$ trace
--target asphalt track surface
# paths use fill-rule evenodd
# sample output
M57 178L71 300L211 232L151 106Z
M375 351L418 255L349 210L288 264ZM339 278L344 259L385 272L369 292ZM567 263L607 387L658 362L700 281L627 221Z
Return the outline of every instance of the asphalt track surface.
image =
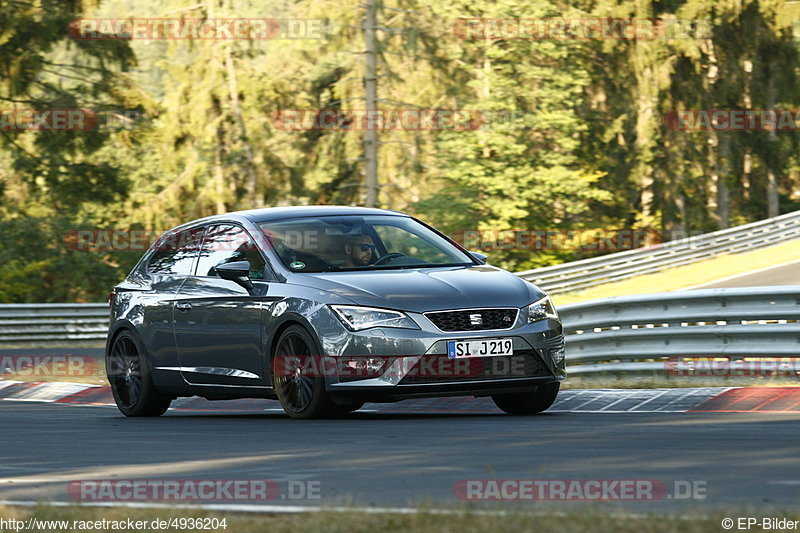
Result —
M473 411L417 408L361 411L341 420L294 421L276 410L229 410L219 401L215 410L175 409L157 419L126 419L114 407L16 401L0 401L0 500L73 501L66 489L71 481L90 479L270 479L282 485L281 497L272 504L324 506L347 504L371 506L462 505L452 490L460 480L502 479L595 480L654 480L663 483L668 493L658 500L608 503L636 512L740 507L794 509L800 495L800 463L797 459L797 444L800 440L800 409L780 412L608 412L572 410L570 406L534 417L513 417L485 407ZM800 262L710 284L702 288L792 284L800 280ZM5 355L102 355L102 349L32 349L0 352ZM286 499L288 481L316 483L320 492L319 499ZM481 502L481 506L493 509L550 505L569 510L586 502ZM674 482L693 482L705 488L705 498L675 499Z
M359 412L345 419L300 421L288 419L279 412L175 411L156 419L127 419L111 407L2 401L0 409L3 430L0 451L0 500L73 501L66 490L71 481L94 479L270 479L282 484L289 480L317 482L320 499L279 500L271 503L290 505L318 505L413 506L428 503L446 506L462 505L452 490L460 479L656 480L674 494L675 481L699 482L706 489L705 499L632 501L619 504L632 511L666 511L741 506L793 508L800 494L800 464L795 457L800 436L800 412L784 413L609 413L557 412L524 418L494 413ZM545 504L530 502L480 502L491 509L519 505L555 505L572 508L582 502L561 502Z

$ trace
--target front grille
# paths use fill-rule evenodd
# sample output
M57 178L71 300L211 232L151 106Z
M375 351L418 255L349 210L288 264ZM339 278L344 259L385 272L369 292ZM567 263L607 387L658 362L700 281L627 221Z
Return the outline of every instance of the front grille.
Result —
M446 355L425 355L413 366L405 377L400 381L398 385L412 385L451 382L466 382L482 380L498 380L531 377L543 377L552 376L536 350L516 350L512 356L500 356L451 359Z
M510 329L515 323L518 311L516 308L497 308L493 309L484 309L462 310L429 312L424 314L440 331L474 331Z

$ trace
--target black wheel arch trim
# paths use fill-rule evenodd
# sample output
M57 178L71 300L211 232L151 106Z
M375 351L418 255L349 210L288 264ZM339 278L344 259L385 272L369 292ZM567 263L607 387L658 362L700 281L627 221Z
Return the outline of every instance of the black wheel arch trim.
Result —
M119 335L122 330L130 330L141 339L141 335L136 326L132 322L123 319L116 322L109 327L107 338L106 340L105 355L108 356L112 345L117 336Z

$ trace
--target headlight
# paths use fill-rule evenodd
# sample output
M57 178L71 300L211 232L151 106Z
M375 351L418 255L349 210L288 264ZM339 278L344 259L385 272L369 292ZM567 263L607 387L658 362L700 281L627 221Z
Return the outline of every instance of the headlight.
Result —
M411 329L420 329L418 325L404 313L397 311L377 308L354 306L330 305L338 317L349 330L356 331L376 327L398 328Z
M524 308L527 314L527 323L531 323L550 318L558 321L559 317L548 296L546 296Z

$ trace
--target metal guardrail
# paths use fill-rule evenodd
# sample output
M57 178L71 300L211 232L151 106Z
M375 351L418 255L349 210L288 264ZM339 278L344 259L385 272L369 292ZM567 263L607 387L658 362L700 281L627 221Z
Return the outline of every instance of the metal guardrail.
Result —
M800 285L714 289L669 292L607 298L563 306L559 309L565 329L568 370L571 375L590 374L600 372L618 372L665 371L668 359L681 356L780 357L800 357Z
M669 358L681 356L800 357L800 285L696 290L614 297L563 306L559 310L565 328L567 362L569 375L584 375L605 372L622 373L665 372ZM85 343L105 340L108 323L108 308L106 304L23 304L19 305L0 305L0 344L49 343Z
M100 342L106 339L109 322L109 306L103 303L85 303L81 304L0 304L0 344L52 343L71 344L86 342Z
M591 287L669 268L685 265L724 254L738 253L774 245L790 239L800 238L800 210L776 217L698 236L668 242L651 247L632 250L516 273L521 277L538 285L551 294L556 294L586 289Z

